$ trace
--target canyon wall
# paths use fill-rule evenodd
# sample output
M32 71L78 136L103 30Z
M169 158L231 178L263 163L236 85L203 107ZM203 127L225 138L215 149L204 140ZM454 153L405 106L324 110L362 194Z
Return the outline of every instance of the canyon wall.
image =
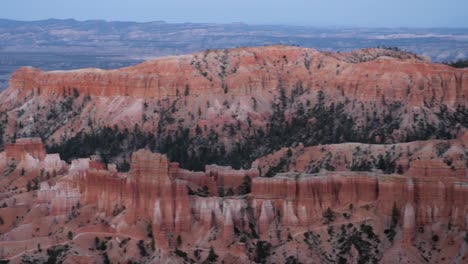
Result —
M293 174L279 174L272 178L257 178L253 180L252 193L254 200L254 206L257 210L260 230L265 230L268 225L274 221L276 216L280 214L283 226L307 226L322 219L322 214L327 208L346 209L351 205L357 207L365 205L372 205L380 213L387 216L391 216L394 205L402 212L402 216L405 221L413 223L412 227L438 223L452 224L467 229L468 213L468 207L464 202L468 197L468 189L466 184L455 179L443 180L437 178L420 180L404 176L390 175L378 175L371 173L338 173L328 172L315 175ZM414 212L406 212L412 215L405 215L405 210L410 205Z

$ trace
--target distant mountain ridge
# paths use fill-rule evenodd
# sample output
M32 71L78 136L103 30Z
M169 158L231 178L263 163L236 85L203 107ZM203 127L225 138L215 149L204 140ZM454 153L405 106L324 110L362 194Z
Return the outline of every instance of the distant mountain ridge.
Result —
M130 56L156 56L189 53L209 49L278 44L290 45L294 44L326 51L348 51L361 48L380 46L397 46L405 50L431 57L434 61L451 60L467 57L468 51L468 28L434 28L422 29L400 28L347 28L279 25L252 25L241 23L220 24L208 23L167 23L163 21L145 22L91 20L81 21L73 19L53 19L34 21L19 21L4 19L0 19L0 49L4 51L57 52L58 50L69 51L84 51L96 53L107 53L122 54L123 50Z
M377 29L274 25L252 25L241 23L222 24L206 23L167 23L163 21L148 22L114 21L109 22L102 20L78 21L74 19L52 19L36 21L20 21L0 19L0 90L6 88L10 75L17 69L23 66L32 66L47 70L65 70L92 67L107 69L119 68L135 64L142 61L168 55L185 54L211 49L219 49L249 46L276 45L276 44L295 45L326 51L349 51L364 48L381 46L394 47L429 57L434 61L452 61L468 58L468 28L455 29L457 28L411 29L403 28L393 29L381 28Z

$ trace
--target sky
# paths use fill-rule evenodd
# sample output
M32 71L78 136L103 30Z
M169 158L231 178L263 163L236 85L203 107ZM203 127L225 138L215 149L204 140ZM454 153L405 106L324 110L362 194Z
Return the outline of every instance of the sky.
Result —
M272 0L118 0L1 0L0 5L0 18L4 18L20 20L39 20L53 18L63 19L70 18L81 20L101 19L111 21L134 21L141 22L162 20L173 23L187 22L202 23L225 23L242 22L252 24L277 24L323 26L366 27L468 27L468 0L288 0L284 1Z

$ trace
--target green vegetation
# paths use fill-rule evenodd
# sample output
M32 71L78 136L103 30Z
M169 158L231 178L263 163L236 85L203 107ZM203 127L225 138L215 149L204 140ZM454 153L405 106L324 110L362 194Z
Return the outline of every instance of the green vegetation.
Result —
M396 231L395 229L397 226L399 218L399 211L396 205L396 203L394 203L392 210L392 212L390 228L384 230L384 232L390 242L393 242L394 238L396 235Z
M344 97L331 103L322 91L317 92L315 99L303 102L302 96L311 92L299 83L292 88L290 95L280 84L278 96L272 104L272 113L265 127L256 127L250 117L243 121L236 120L226 123L219 129L207 127L198 127L194 122L193 127L187 127L184 122L174 117L182 103L178 99L164 103L158 102L159 108L154 111L159 113L160 119L156 131L150 132L143 131L137 123L133 129L120 129L116 127L93 127L90 132L81 131L61 144L52 144L47 151L60 153L61 157L68 161L77 158L87 157L99 153L104 162L117 163L119 171L128 171L131 152L144 148L168 155L169 159L179 163L182 168L199 171L204 169L205 165L212 164L231 166L236 169L249 167L255 159L285 147L290 147L302 143L306 146L347 142L378 143L389 143L402 140L400 135L396 139L394 131L400 129L402 117L405 110L400 102L390 102L382 98L383 106L379 108L375 105L365 106L362 102L351 101ZM459 105L455 111L449 111L447 107L441 106L440 110L434 110L440 123L429 123L432 119L422 115L414 115L414 126L403 133L403 141L412 141L432 138L447 139L453 138L457 132L454 127L468 127L468 109ZM372 163L365 161L353 163L351 169L365 171L377 168L387 173L397 172L397 167L391 155L384 154ZM293 153L288 151L285 156L285 160L269 169L265 176L272 176L287 169L289 156ZM349 115L349 108L359 108L367 114L359 120ZM252 108L257 109L257 100L252 97ZM325 162L322 167L329 170L335 169ZM225 137L238 138L238 140L226 142ZM229 107L231 103L226 100L225 107ZM431 108L431 102L428 102L427 108ZM90 120L91 127L94 122ZM189 132L194 129L196 133ZM186 86L186 92L190 87Z
M218 194L221 198L222 197L226 196L226 192L225 191L224 186L219 186L218 189Z
M47 249L48 260L44 263L47 264L51 264L62 263L63 261L62 259L66 256L68 249L69 251L69 246L67 245L63 245L65 246L55 246Z
M30 179L29 181L28 179L26 187L28 192L36 190L40 189L39 188L39 180L36 176L31 183Z
M213 246L211 246L207 257L205 261L203 262L204 264L215 263L217 260L219 256L218 256L214 250Z
M141 256L144 257L149 256L148 252L147 251L143 240L139 240L137 244L139 251Z
M95 237L95 248L97 249L99 247L100 243L100 241L99 237Z
M153 231L152 224L148 224L147 229L147 233L148 237L151 239L150 247L151 245L151 250L154 252L156 248L155 245L155 240L153 235Z
M286 264L298 264L300 263L297 258L293 256L289 256L286 260Z
M239 187L238 188L238 195L243 195L247 194L251 192L251 178L249 176L245 176L243 179L243 181Z
M276 175L278 173L283 172L287 170L287 159L283 157L281 157L278 163L275 165L270 166L266 174L264 175L267 177L272 177Z
M402 50L398 47L394 46L380 46L376 47L379 48L387 50L397 51L401 51Z
M201 251L200 249L196 249L193 253L194 256L197 261L200 261L201 257Z
M461 59L453 62L451 62L445 63L448 65L452 67L459 68L467 68L468 66L468 59Z
M323 214L323 223L325 224L329 224L335 220L336 218L336 213L333 211L328 207L324 213Z
M357 250L358 254L357 259L357 263L361 264L368 263L378 263L383 256L379 247L381 241L374 232L372 226L365 224L360 225L359 229L351 223L345 225L341 225L341 228L336 232L331 225L328 230L329 239L322 238L319 234L316 234L311 231L304 233L304 242L308 245L310 250L316 254L320 259L320 263L347 263L347 259L353 247ZM331 254L327 252L326 248L329 248L323 244L323 241L327 241L334 250Z
M174 252L176 256L180 257L184 259L185 263L191 263L193 262L189 262L189 259L187 253L181 250L177 249Z
M182 245L182 239L180 235L178 235L176 241L176 246L179 247Z
M107 250L107 243L111 238L112 237L107 237L103 240L100 240L99 237L95 237L95 249L100 251L104 251Z
M2 122L0 122L0 151L3 150L4 140L3 142L4 130L4 123ZM0 115L1 117L1 113Z
M102 256L103 258L103 264L110 264L111 262L108 256L107 252L103 252Z
M56 144L48 148L48 152L59 153L63 159L69 162L74 159L79 158L88 157L98 152L100 153L102 159L106 164L114 158L124 154L128 154L128 156L123 155L125 160L130 160L129 154L148 145L154 147L154 138L153 134L142 132L137 124L132 131L125 129L120 132L116 125L114 128L107 127L97 130L95 130L90 133L80 132L75 136L67 140L64 144L58 145ZM124 162L119 164L118 168L123 171L126 171L130 168L128 162Z
M3 175L7 177L14 171L16 170L17 166L16 162L13 158L13 160L8 161L7 165L4 169L3 171Z
M257 263L267 263L268 259L268 258L271 254L272 245L269 242L265 241L259 241L256 243L255 250L255 256L254 261Z
M196 195L202 197L208 197L210 196L210 192L208 187L205 184L204 186L194 191L189 187L187 187L188 189L188 194L191 195Z

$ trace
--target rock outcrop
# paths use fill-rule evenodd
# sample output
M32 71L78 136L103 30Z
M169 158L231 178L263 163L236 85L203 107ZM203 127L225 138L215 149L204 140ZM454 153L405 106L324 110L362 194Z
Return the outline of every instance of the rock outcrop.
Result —
M41 161L45 160L46 154L45 147L40 138L21 138L23 139L18 139L15 143L11 144L5 144L5 150L6 158L15 160L19 162L25 161L29 158L37 159Z
M126 209L125 220L129 223L134 223L139 220L145 220L153 224L153 232L159 232L164 231L169 232L178 231L178 232L190 230L190 218L189 199L186 186L182 181L169 178L169 164L166 156L152 153L144 150L133 153L132 162L132 170L127 174L118 174L105 170L92 168L78 172L76 176L78 179L81 196L81 200L83 204L97 204L98 208L110 215L116 215L122 210Z

